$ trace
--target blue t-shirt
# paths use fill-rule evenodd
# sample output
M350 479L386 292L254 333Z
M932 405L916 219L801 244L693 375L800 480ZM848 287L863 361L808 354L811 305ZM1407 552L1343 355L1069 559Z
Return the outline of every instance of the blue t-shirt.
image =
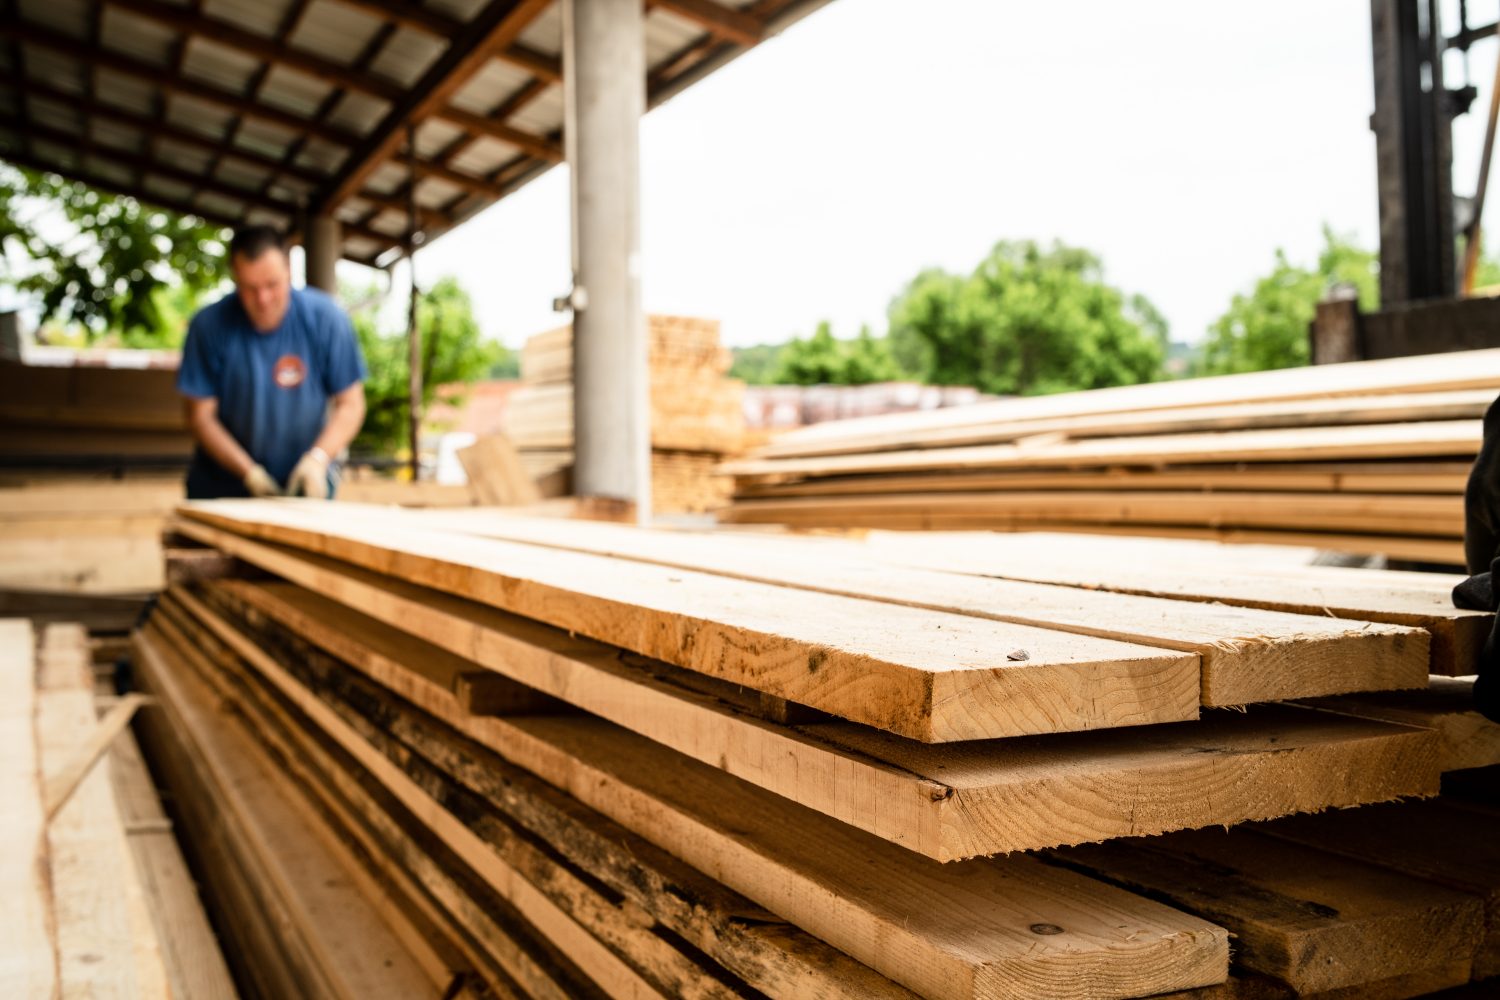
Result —
M254 329L235 292L196 313L190 324L176 383L178 391L191 398L216 398L218 419L247 452L284 486L298 460L315 443L324 426L330 397L365 379L367 372L350 320L328 295L315 289L292 289L287 315L276 329L265 334ZM239 479L198 448L187 478L189 497L243 496L246 492Z

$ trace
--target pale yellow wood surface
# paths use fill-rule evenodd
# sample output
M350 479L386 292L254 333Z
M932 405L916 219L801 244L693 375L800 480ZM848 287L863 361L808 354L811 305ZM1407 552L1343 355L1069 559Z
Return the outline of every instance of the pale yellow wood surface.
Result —
M1500 725L1485 718L1474 707L1472 678L1433 677L1426 689L1414 692L1361 694L1312 699L1306 703L1321 710L1433 729L1442 736L1445 751L1444 771L1500 765Z
M350 517L339 507L285 502L214 501L184 505L182 511L195 521L297 546L500 608L702 673L923 741L933 742L1138 725L1195 718L1199 699L1198 656L1057 631L748 582L708 574L421 529L419 520L392 511L383 519Z
M506 721L511 734L502 753L693 865L911 988L933 997L1127 997L1222 981L1227 966L1227 937L1214 925L1024 857L941 866L745 785L597 720L580 717L534 717ZM239 651L273 684L326 725L335 720L283 670L248 642ZM1038 921L1061 926L1066 933L1048 937L1029 930ZM475 719L475 726L502 724L500 719Z
M1436 786L1437 737L1401 728L1329 725L1329 718L1303 714L1225 715L1212 726L1133 729L1101 743L1099 734L1032 741L1003 740L948 746L927 745L844 723L798 728L776 726L735 707L734 688L698 692L661 675L665 665L624 663L614 649L409 584L220 532L219 543L314 592L296 597L262 590L260 605L284 624L428 708L430 700L411 690L421 671L402 664L414 651L406 631L802 804L928 856L947 859L1208 824L1429 792ZM191 524L186 528L214 540L213 529ZM341 613L332 600L365 614Z

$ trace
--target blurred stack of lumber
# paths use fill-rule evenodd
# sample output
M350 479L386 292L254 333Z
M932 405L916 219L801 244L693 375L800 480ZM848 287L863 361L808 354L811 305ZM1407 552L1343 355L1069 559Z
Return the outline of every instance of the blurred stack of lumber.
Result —
M731 363L730 353L720 344L718 321L685 317L654 315L648 317L653 508L665 512L699 512L719 506L728 498L728 482L715 474L717 463L741 450L745 432L742 382L724 377ZM529 338L521 353L521 374L525 385L512 396L506 416L507 433L533 477L541 481L571 467L573 442L572 409L572 327L564 327Z
M0 799L2 803L0 866L5 932L0 938L0 994L9 997L188 997L231 1000L237 993L151 777L127 723L143 702L139 696L116 697L106 669L97 680L93 664L99 649L81 624L56 622L44 626L37 644L33 623L24 618L0 618Z
M722 521L816 527L876 527L904 529L1064 530L1216 538L1227 541L1286 543L1450 564L1462 564L1463 488L1482 436L1481 417L1500 389L1500 351L1489 350L1228 376L983 403L959 409L845 421L788 432L752 456L724 467L736 477L733 505L721 513Z
M1315 597L1284 585L1285 601L1338 600L1338 618L1234 598L1160 597L930 569L865 542L741 533L679 533L471 511L405 511L290 501L187 504L173 531L230 559L235 572L170 588L136 640L137 673L182 730L226 756L279 772L356 870L392 940L406 945L415 995L661 996L1122 998L1180 994L1206 1000L1304 995L1412 996L1493 972L1498 946L1487 930L1500 885L1495 841L1478 838L1488 819L1454 824L1477 859L1462 886L1416 870L1416 860L1354 858L1381 845L1308 847L1289 832L1188 833L1438 792L1443 771L1500 761L1500 733L1467 709L1464 680L1430 697L1428 674L1461 672L1491 619L1431 600L1449 578L1382 597L1326 579ZM271 976L288 945L248 929L236 936ZM226 781L204 796L204 812L254 811Z

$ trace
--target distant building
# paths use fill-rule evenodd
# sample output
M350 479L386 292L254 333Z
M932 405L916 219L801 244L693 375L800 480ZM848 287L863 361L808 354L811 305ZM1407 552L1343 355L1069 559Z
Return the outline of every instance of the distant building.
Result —
M744 399L745 424L752 430L775 431L834 420L969 405L990 397L971 387L930 386L912 382L885 382L856 386L832 385L798 386L793 385L747 386Z

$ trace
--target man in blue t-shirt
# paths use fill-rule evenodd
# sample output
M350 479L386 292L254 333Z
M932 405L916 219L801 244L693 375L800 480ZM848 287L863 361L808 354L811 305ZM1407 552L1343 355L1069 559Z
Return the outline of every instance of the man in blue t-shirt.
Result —
M367 374L349 317L321 290L291 288L288 254L279 233L268 226L238 229L230 245L230 263L237 291L196 313L190 324L177 379L177 389L186 399L187 418L197 444L186 480L189 499L284 495L326 498L332 494L331 463L358 433L366 412L363 382Z

